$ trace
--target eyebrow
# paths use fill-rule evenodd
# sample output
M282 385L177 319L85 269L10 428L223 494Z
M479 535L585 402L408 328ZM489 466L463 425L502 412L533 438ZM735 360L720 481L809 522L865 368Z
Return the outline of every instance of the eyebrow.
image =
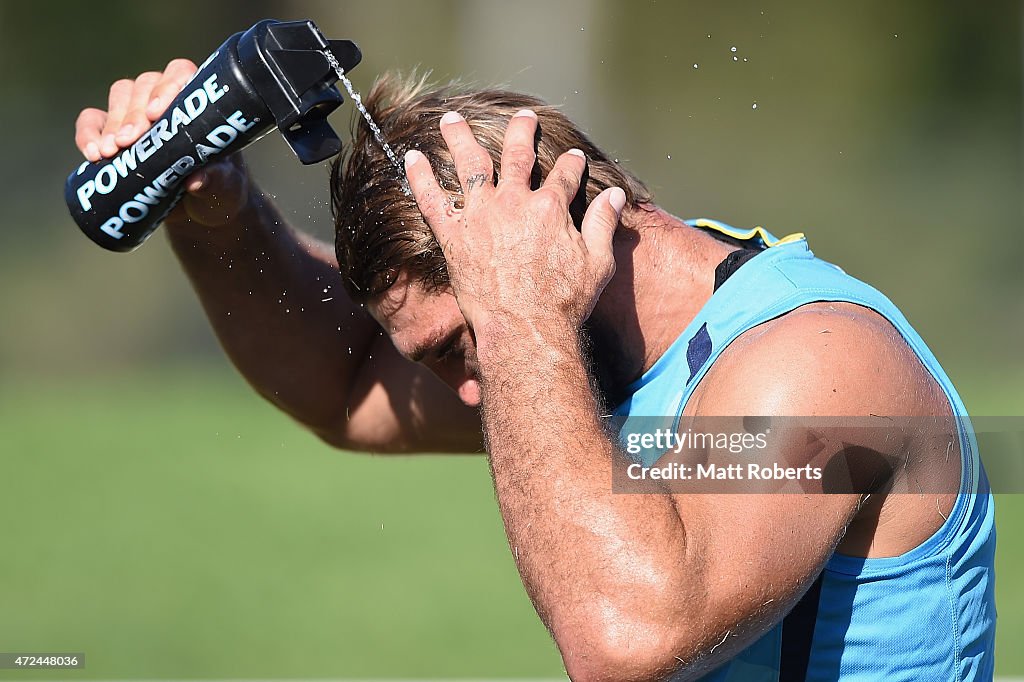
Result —
M457 342L462 331L456 326L443 338L437 342L427 341L416 346L411 349L406 357L413 362L420 362L427 356L432 353L440 354L442 350L446 350Z

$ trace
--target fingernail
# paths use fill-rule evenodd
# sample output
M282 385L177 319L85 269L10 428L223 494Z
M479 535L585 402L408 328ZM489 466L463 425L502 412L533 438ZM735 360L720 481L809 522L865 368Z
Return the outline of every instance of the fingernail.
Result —
M465 120L462 115L455 111L449 111L442 116L440 120L441 124L451 124L459 122Z
M109 150L109 153L112 154L117 151L117 146L115 140L115 136L112 134L106 134L101 140L100 144L100 148L104 150Z
M90 142L86 145L85 154L86 158L92 161L98 160L100 157L100 152L98 147L95 142Z
M537 120L537 115L533 110L529 109L522 109L514 114L513 117L529 117Z
M162 100L160 97L156 97L147 105L147 114L151 116L155 116L161 113L162 109Z
M626 196L624 191L620 188L614 187L610 192L608 197L609 203L617 213L621 213L626 203Z
M417 150L413 149L407 151L404 157L404 160L406 168L410 167L414 164L421 158L423 158L423 154Z
M136 127L132 124L126 124L117 132L117 137L122 138L127 138L132 136Z
M575 148L572 148L565 153L569 154L574 155L585 159L586 157L585 153L579 149Z

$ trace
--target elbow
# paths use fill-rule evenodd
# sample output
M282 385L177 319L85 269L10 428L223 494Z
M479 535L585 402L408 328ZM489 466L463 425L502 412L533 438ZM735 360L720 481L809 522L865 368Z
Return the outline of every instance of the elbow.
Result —
M307 427L320 441L334 449L353 452L361 452L365 450L361 447L342 430L338 429L326 429L311 427Z
M333 448L359 454L408 454L412 450L397 424L388 423L378 418L368 418L364 415L355 415L351 417L346 413L344 417L332 420L325 424L316 425L306 424L307 428L323 442Z
M339 419L335 417L316 421L294 417L298 423L324 443L334 449L356 452L363 451L368 449L360 443L357 436L350 427L350 420L346 417Z
M689 670L686 662L693 660L691 638L687 636L687 629L676 624L665 626L635 619L609 618L606 614L602 620L592 620L593 625L564 638L556 637L569 678L575 682L633 682L663 680L670 677L674 680L685 680L697 677L698 672Z
M323 443L335 449L358 454L401 454L407 452L406 448L392 438L384 438L377 434L363 434L347 428L321 428L309 427L313 434L317 436Z

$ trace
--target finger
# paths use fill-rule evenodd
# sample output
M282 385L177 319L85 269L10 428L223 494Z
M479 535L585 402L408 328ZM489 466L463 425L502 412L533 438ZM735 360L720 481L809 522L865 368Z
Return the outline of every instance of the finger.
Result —
M405 167L409 184L420 211L441 245L447 242L448 223L454 211L451 196L441 188L437 181L427 158L418 150L409 150L405 156Z
M619 187L612 187L600 193L591 204L585 214L581 226L581 236L590 255L599 261L614 265L614 260L612 252L612 243L626 200L625 192Z
M500 182L509 181L530 187L530 180L536 158L535 151L535 138L537 127L537 114L531 110L525 109L516 113L510 120L507 127L502 149L500 168Z
M124 147L134 142L148 128L150 123L146 115L146 108L151 98L152 91L163 76L158 72L146 72L138 76L135 80L128 106L121 128L115 134L115 140L119 147Z
M101 157L99 146L102 131L107 115L105 111L94 108L88 108L81 111L76 121L75 143L88 161L93 162L98 161Z
M148 118L151 123L159 118L173 100L189 81L197 70L195 63L187 59L176 59L169 62L163 73L161 78L152 91L150 100L145 109Z
M193 194L201 195L205 192L214 191L232 193L236 189L244 185L247 176L244 158L242 154L234 154L197 170L187 177L184 184L187 191Z
M558 193L559 198L563 198L566 206L570 204L578 192L587 163L585 155L580 149L570 149L559 157L549 173L542 187L550 188Z
M185 185L186 191L193 194L199 194L203 189L209 185L211 170L204 168L193 173L185 179Z
M441 119L440 129L453 159L467 204L473 196L493 188L493 164L490 156L486 150L478 144L469 125L459 113L450 110Z
M216 226L225 224L236 217L248 198L248 186L247 177L240 155L235 155L229 158L213 163L190 175L185 181L186 194L182 203L188 215L199 223L209 226Z
M246 174L244 160L241 154L237 154L210 164L192 173L185 181L185 188L189 193L201 196L213 192L221 195L238 193L245 183Z
M115 133L121 128L124 117L127 111L133 85L133 81L126 79L120 79L112 84L109 91L107 117L102 130L102 136L98 146L104 157L110 157L117 153L118 149L115 139Z

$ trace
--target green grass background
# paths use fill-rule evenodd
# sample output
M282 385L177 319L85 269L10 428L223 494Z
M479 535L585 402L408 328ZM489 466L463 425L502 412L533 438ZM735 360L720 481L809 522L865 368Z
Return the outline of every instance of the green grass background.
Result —
M239 379L221 369L205 373L192 369L100 379L6 383L0 396L0 432L3 436L0 512L4 528L0 580L0 639L4 650L82 651L88 659L85 671L33 674L32 678L182 678L554 676L562 672L557 652L532 610L508 554L483 457L369 457L330 450L257 398ZM1000 674L1024 674L1024 656L1018 644L1024 618L1024 585L1016 576L1024 557L1018 529L1024 518L1024 498L1003 494L997 501L1000 632L998 662ZM7 670L0 678L25 677Z
M61 383L58 395L48 386L20 386L0 400L0 430L4 439L0 509L5 528L0 573L0 639L4 650L82 651L87 655L87 670L72 675L101 678L153 678L551 675L561 671L556 650L534 614L507 551L483 457L372 457L332 451L262 403L237 378L170 373L108 382Z

